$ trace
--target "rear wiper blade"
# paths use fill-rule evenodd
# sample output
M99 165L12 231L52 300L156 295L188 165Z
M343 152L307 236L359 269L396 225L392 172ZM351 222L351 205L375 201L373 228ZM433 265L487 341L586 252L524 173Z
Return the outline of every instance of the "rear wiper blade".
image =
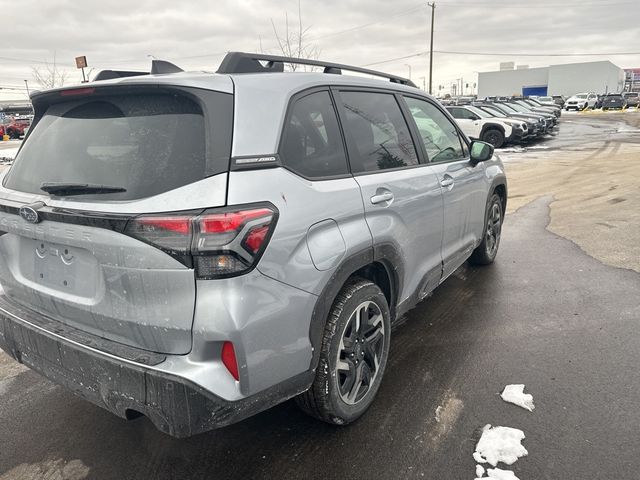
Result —
M73 195L92 194L106 194L111 193L126 192L126 188L120 187L96 184L67 183L53 182L43 182L40 187L40 189L50 194L65 196Z

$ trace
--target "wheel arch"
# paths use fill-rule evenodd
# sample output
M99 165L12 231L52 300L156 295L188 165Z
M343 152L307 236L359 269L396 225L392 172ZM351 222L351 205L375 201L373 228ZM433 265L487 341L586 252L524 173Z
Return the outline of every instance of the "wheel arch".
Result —
M401 285L401 277L403 269L400 262L400 257L396 250L390 245L381 245L374 248L363 250L347 258L337 267L316 301L310 322L309 337L313 350L310 368L313 372L317 368L322 340L327 319L337 296L347 282L356 277L364 278L376 284L383 292L387 300L391 314L391 322L395 317L397 300Z
M488 130L492 130L492 129L501 131L506 140L507 137L506 132L504 126L497 123L485 123L482 127L480 134L480 139Z
M500 196L504 215L506 213L507 199L507 187L505 179L495 179L491 189L491 195L496 192Z

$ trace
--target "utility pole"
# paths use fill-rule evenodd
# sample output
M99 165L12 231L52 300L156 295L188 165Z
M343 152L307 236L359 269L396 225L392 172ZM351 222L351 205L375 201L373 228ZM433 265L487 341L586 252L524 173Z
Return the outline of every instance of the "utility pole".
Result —
M435 2L428 2L427 4L431 9L431 21L430 42L429 65L429 94L432 94L432 84L433 62L433 46L434 24Z
M424 77L419 77L419 80L422 80L423 86L423 90L426 91L426 87L425 80L426 82L425 78L427 77L422 76Z
M30 95L29 90L28 81L26 78L24 81L26 88L27 92L27 96L29 96Z
M407 65L409 72L409 80L412 80L412 68L410 64L405 64L406 67Z

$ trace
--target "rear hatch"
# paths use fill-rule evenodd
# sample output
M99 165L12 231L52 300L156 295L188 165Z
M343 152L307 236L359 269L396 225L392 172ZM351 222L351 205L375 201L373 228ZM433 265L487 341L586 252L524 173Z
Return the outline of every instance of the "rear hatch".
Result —
M185 87L149 85L114 85L51 92L34 97L35 117L33 126L10 171L3 177L0 192L0 281L7 296L22 305L61 322L117 342L161 353L184 354L190 351L196 291L196 283L191 260L172 249L176 237L161 237L165 232L181 233L174 223L163 221L163 212L197 214L207 208L224 206L231 144L233 94ZM139 219L145 214L158 220L141 226Z

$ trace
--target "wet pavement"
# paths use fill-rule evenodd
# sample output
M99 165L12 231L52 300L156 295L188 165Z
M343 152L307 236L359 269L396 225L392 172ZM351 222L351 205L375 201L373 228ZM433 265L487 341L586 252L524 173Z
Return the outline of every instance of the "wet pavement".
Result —
M0 356L0 479L44 478L153 479L363 478L425 478L453 480L474 478L475 463L471 455L485 423L523 429L528 455L510 467L521 479L637 479L640 474L640 399L640 330L640 274L605 265L584 253L577 245L548 231L550 196L543 196L507 216L497 263L485 268L462 267L427 299L406 316L404 323L393 331L391 353L381 390L371 410L354 425L340 428L322 424L300 413L291 401L236 425L184 440L177 440L159 433L145 419L127 422L77 398L33 373ZM498 393L509 383L524 383L537 408L531 413L501 400Z

